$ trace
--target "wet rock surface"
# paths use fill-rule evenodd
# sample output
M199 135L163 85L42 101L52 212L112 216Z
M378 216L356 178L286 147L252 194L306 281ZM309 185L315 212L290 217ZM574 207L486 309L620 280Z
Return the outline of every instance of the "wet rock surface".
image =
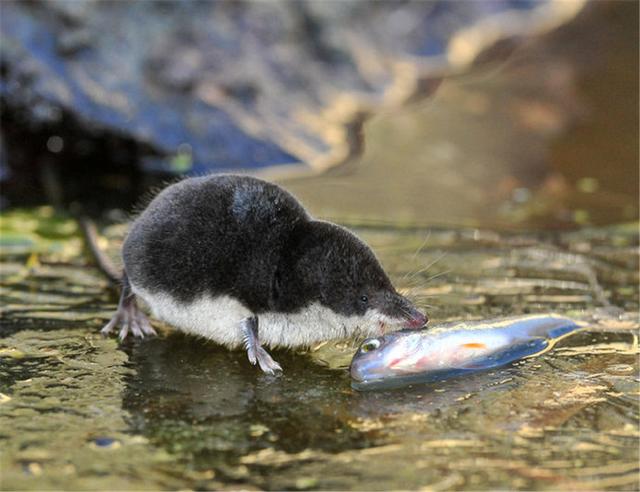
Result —
M141 170L172 175L281 166L288 171L320 171L341 163L362 149L361 124L372 114L432 95L443 75L462 71L475 63L503 57L515 41L569 21L582 8L583 1L544 0L537 2L502 0L490 2L342 2L334 5L321 2L79 2L62 0L47 2L2 1L0 94L7 159L4 170L15 189L11 196L19 203L24 183L43 187L51 195L56 195L46 184L57 176L69 197L88 198L66 182L90 168L103 174L104 188L113 188L113 174L120 175L123 187L136 187ZM119 190L130 199L132 190Z
M353 341L326 344L303 353L277 352L286 373L278 378L264 375L248 364L245 355L163 329L157 338L134 341L119 347L114 339L104 339L97 332L116 306L102 277L84 259L74 222L47 208L4 214L1 234L2 318L0 345L0 432L2 487L6 489L351 489L364 490L433 488L438 489L638 489L639 361L637 225L594 228L568 233L509 234L477 229L402 229L350 224L375 250L398 287L428 311L434 322L536 312L555 312L592 321L588 330L561 341L552 352L501 369L456 380L392 391L360 394L351 390L346 366L357 344ZM103 228L109 250L115 253L126 226Z
M638 218L638 110L638 30L635 20L638 16L638 4L615 2L592 2L571 22L523 44L502 64L479 67L460 77L445 79L430 101L382 114L368 122L364 132L365 148L362 154L344 166L312 179L288 179L281 181L319 216L336 218L351 217L362 222L455 225L495 229L563 229L632 221Z

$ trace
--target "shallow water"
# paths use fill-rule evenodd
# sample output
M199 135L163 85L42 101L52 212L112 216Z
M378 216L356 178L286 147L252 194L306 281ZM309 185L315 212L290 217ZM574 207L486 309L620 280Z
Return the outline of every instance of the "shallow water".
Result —
M73 222L56 216L47 208L3 216L0 369L0 439L3 489L236 489L488 489L637 489L639 449L638 281L637 230L635 225L601 228L561 234L502 234L478 229L394 229L351 225L376 251L398 287L413 296L435 322L550 311L593 320L589 330L562 341L552 352L496 370L460 379L390 391L361 394L351 389L347 366L356 342L330 343L304 353L275 351L274 356L285 369L283 377L265 376L248 364L245 355L162 329L158 338L127 342L120 350L116 341L97 334L116 305L103 279L83 258ZM110 251L115 252L125 227L106 228ZM599 306L608 297L625 312L615 319Z

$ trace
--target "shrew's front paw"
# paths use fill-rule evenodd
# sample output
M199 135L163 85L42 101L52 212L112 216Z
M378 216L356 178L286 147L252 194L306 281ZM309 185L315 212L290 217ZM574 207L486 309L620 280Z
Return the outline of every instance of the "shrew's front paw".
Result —
M269 374L274 374L277 372L283 372L282 368L278 362L276 362L264 348L260 346L258 349L256 357L257 357L257 361L262 371Z
M241 327L244 346L247 352L248 359L252 365L258 364L262 371L272 375L278 372L282 372L282 368L259 343L258 334L258 317L245 318L241 323Z

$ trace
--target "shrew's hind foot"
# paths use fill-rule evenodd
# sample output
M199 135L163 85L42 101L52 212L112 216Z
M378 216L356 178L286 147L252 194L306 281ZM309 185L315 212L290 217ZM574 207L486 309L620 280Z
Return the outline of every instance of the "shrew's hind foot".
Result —
M123 280L123 286L117 310L109 322L102 328L101 333L108 336L116 326L120 327L118 338L122 341L131 333L136 337L144 338L146 336L156 335L155 331L151 325L146 315L138 307L135 294L131 290L131 288L125 273Z
M282 368L259 343L258 334L258 319L256 316L242 320L241 325L244 346L250 363L254 365L258 363L262 371L269 374L275 374L276 371L282 372Z

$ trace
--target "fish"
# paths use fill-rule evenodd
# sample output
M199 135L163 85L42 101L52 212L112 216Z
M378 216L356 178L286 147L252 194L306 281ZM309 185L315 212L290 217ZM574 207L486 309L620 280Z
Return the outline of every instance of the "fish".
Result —
M554 314L543 314L477 321L454 322L425 328L421 330L404 330L388 333L380 337L365 339L354 355L350 365L351 385L353 389L361 391L395 388L412 384L434 382L502 366L521 359L539 355L551 349L557 341L582 329L583 324L569 318Z

